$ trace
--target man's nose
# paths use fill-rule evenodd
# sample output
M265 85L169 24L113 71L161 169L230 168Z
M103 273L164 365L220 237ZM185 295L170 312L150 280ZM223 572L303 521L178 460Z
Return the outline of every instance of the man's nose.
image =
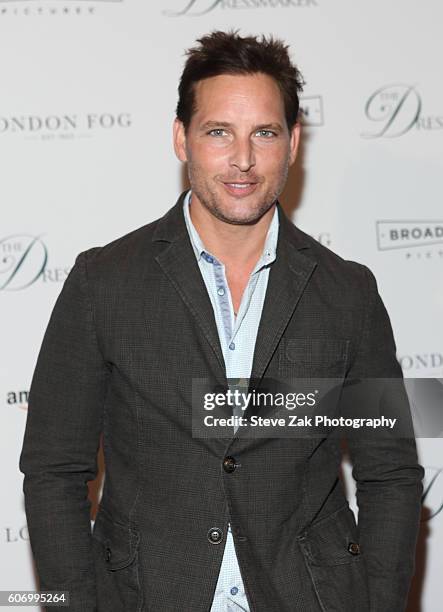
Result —
M246 172L256 164L254 151L253 145L248 137L243 139L236 139L236 140L233 146L231 158L231 165L236 166L241 172Z

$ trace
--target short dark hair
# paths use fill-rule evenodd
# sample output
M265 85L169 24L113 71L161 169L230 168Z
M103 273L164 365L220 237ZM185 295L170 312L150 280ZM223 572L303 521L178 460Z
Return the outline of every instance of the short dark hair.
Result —
M297 121L299 106L299 92L303 91L304 81L299 69L292 63L288 53L288 47L282 41L271 36L267 38L263 34L260 39L256 36L241 37L237 31L214 31L209 34L197 39L198 46L192 47L186 51L187 59L180 80L178 89L179 98L176 110L177 118L188 128L193 114L196 110L195 93L195 84L203 79L224 74L239 75L262 73L272 77L280 88L284 102L286 120L289 130L293 127Z

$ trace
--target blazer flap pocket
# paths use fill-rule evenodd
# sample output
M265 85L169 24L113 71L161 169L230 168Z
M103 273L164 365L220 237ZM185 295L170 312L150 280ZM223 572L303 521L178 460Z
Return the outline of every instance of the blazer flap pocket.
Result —
M92 536L102 544L104 549L104 559L109 569L114 570L122 569L130 564L134 560L137 550L139 542L139 534L127 525L114 522L104 509L100 509L97 515L92 532Z
M334 364L345 363L347 356L348 341L344 339L325 339L305 338L290 338L286 339L285 350L286 357L289 361L313 368L326 368Z
M313 523L299 539L301 545L304 552L311 564L316 565L337 565L350 563L360 559L360 548L358 536L358 530L353 512L347 504L330 515L318 521Z

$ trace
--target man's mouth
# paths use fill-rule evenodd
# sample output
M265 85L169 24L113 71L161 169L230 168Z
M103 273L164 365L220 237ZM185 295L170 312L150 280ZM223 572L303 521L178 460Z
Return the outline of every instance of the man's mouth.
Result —
M251 194L255 189L258 183L252 182L222 182L227 191L232 195L238 196L242 197Z

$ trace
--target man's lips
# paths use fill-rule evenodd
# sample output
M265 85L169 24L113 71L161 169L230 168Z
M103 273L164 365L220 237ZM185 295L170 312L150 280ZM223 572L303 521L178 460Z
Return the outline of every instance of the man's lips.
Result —
M258 183L251 181L245 181L233 182L221 181L227 191L232 195L244 197L254 192Z

